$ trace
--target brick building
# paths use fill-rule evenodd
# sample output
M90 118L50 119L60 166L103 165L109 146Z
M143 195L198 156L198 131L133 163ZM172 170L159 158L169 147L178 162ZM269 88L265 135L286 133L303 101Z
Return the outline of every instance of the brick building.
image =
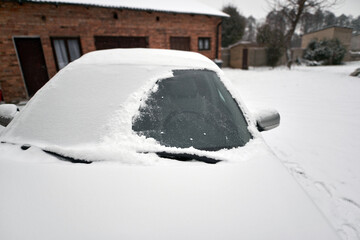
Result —
M352 34L352 29L353 28L332 26L333 27L328 27L323 29L308 33L303 35L302 38L301 48L305 49L312 40L334 39L338 39L345 47L347 51L347 53L345 56L344 60L346 61L350 60L350 56L348 52L350 49Z
M211 59L220 59L221 31L220 27L222 19L226 14L202 4L189 0L183 0L174 5L171 1L159 0L137 1L133 3L123 0L114 2L101 0L48 0L8 1L0 0L0 86L5 101L10 102L28 99L55 74L68 63L88 52L101 49L139 47L188 50L199 52Z
M353 51L360 51L360 34L356 34L352 36L351 41L351 45L350 49Z

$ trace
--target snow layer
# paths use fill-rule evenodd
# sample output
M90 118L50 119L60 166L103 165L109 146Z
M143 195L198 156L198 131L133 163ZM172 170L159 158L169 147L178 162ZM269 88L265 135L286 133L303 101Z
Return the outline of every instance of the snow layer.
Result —
M267 239L271 240L288 239L294 240L315 239L337 240L337 237L317 209L279 161L262 146L258 146L257 151L251 151L245 158L249 161L240 161L235 164L219 164L213 165L190 162L181 162L165 159L160 160L170 164L153 166L125 165L118 162L96 162L89 165L61 162L33 147L25 151L20 150L19 146L14 145L0 144L0 153L13 153L10 159L0 158L0 239L27 239L31 240L62 239L142 239L173 240L193 239L200 240L239 239L258 240Z
M322 216L282 165L268 149L256 131L252 128L255 138L244 147L216 152L213 158L229 159L215 165L159 159L155 154L136 154L137 145L159 147L149 141L130 134L130 118L139 105L138 101L159 77L169 76L173 67L146 65L134 72L131 63L125 69L111 62L111 58L103 59L110 68L100 67L102 61L96 64L88 62L86 57L65 68L34 97L4 132L2 139L22 143L29 141L37 146L49 147L54 150L101 158L114 157L110 161L96 162L90 165L62 162L34 147L22 151L18 145L0 144L0 239L12 239L117 239L121 238L134 239L240 239L338 239ZM119 81L128 81L125 88L117 89L118 94L100 99L96 94L117 85ZM95 132L108 133L104 136L95 134L93 138L84 128L82 120L101 124L90 125ZM247 113L231 83L223 78L225 84L243 109ZM69 90L87 86L89 93L81 96ZM67 69L77 69L71 79L59 80L62 75L70 74ZM131 76L140 76L145 72L152 78L135 81ZM242 71L228 71L230 77L242 78ZM113 79L111 73L121 72L126 69L132 74L118 75ZM70 135L84 144L74 147L74 142L68 139ZM101 80L104 90L99 89L97 77L105 77ZM71 93L70 98L60 98L65 93ZM63 112L69 106L77 111ZM218 71L209 60L208 67ZM154 167L143 166L145 160ZM40 123L36 122L40 116L45 120ZM254 97L262 90L253 91ZM183 62L190 55L184 54ZM74 115L80 118L74 122ZM130 143L136 137L135 145ZM84 78L87 84L81 83ZM69 123L76 125L68 127Z
M141 101L158 80L172 76L172 69L211 69L221 76L224 83L239 103L247 117L247 112L236 92L215 63L200 54L187 52L149 49L117 49L92 52L71 63L54 77L36 94L2 133L0 140L11 143L28 144L72 158L92 161L111 160L132 164L144 163L149 164L159 158L152 155L142 155L137 152L144 152L165 151L164 147L159 145L152 139L147 139L134 134L132 130L132 119L138 112ZM239 152L248 151L256 148L257 141L254 140L248 150L240 149L233 151L223 150L218 152L206 153L211 157L223 160L240 159L235 157ZM253 123L249 122L250 128L257 140L262 141L256 130ZM189 147L185 153L204 155L201 151ZM166 151L178 152L183 150L166 148Z
M103 7L116 8L123 8L128 9L158 11L181 13L197 14L217 16L224 17L228 17L228 15L203 3L192 0L173 1L165 0L113 0L109 1L105 0L29 0L34 2L55 3L73 4L86 5L90 5Z
M0 117L2 117L8 119L13 118L17 113L17 109L16 105L10 104L1 104L0 107Z
M263 133L265 140L306 190L329 219L343 239L356 240L360 239L360 145L360 82L358 78L351 77L348 75L360 66L360 62L354 62L348 65L340 66L308 67L295 67L290 71L284 68L271 69L267 68L257 68L246 71L230 69L224 69L225 73L237 88L250 110L255 111L262 108L273 107L279 111L281 116L281 123L279 128Z

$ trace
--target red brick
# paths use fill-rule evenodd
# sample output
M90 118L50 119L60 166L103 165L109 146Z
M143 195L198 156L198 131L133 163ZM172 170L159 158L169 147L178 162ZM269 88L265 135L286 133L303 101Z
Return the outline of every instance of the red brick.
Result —
M191 38L191 51L198 51L198 37L211 37L211 50L199 52L213 60L216 56L216 29L221 20L219 17L173 13L141 11L72 5L61 5L38 3L27 3L7 2L0 2L0 82L5 100L9 102L21 100L26 98L26 89L22 77L12 38L16 36L40 36L44 53L45 60L50 78L57 73L50 37L56 36L67 37L80 37L81 46L83 54L95 50L94 36L149 36L149 48L170 48L170 36L185 36ZM118 15L118 19L113 18L114 13ZM220 48L221 38L218 43Z

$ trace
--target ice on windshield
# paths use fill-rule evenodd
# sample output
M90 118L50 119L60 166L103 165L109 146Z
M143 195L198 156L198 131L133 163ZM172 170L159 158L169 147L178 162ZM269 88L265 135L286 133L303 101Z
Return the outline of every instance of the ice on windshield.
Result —
M247 128L247 123L240 109L215 72L207 70L173 70L174 77L160 80L157 84L157 91L152 92L143 105L139 108L140 114L133 119L133 130L140 135L153 138L163 145L171 147L187 148L191 147L204 150L215 150L243 146L250 140L251 136Z

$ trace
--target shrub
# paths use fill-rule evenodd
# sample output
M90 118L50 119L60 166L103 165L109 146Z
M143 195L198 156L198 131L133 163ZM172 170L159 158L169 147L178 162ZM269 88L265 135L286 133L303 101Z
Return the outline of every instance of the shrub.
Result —
M306 59L310 61L314 61L319 62L325 65L340 65L346 53L346 49L338 39L334 39L328 40L324 39L326 40L318 41L311 41L306 49L304 53L304 59Z
M283 52L282 48L275 46L269 46L267 47L266 48L266 55L267 65L272 66L270 67L275 67L283 54Z

